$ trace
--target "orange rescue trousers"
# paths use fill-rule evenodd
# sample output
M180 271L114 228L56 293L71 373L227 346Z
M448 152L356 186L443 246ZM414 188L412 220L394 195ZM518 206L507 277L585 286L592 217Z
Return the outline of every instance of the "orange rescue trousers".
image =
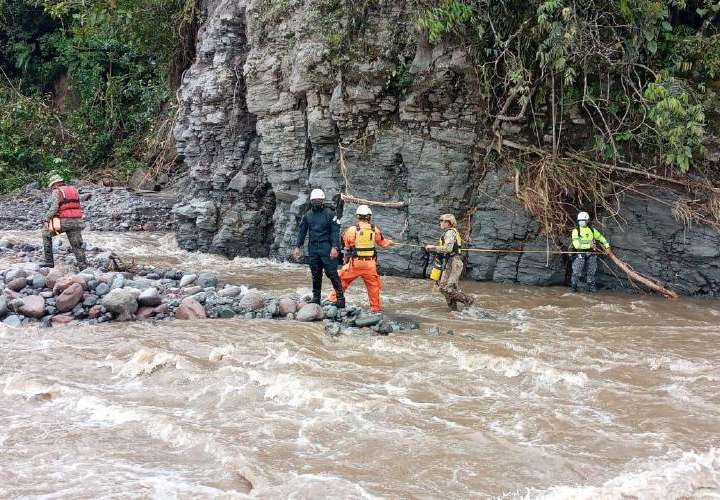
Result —
M347 290L352 282L358 278L362 278L366 286L371 312L379 312L382 310L380 300L380 292L382 287L382 283L377 270L376 260L363 260L355 258L350 261L350 263L343 266L339 273L343 290ZM336 302L336 293L333 291L328 297L331 302Z

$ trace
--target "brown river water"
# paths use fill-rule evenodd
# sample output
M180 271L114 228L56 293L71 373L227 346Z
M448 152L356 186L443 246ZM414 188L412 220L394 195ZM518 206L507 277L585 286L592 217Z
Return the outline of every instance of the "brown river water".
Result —
M425 281L387 277L383 294L386 312L413 316L423 324L421 332L383 337L357 336L326 337L322 324L264 320L222 320L118 323L94 326L14 330L0 326L0 497L62 498L486 498L720 498L720 301L692 299L666 300L657 297L602 292L594 295L571 294L564 288L536 288L511 284L465 283L465 288L477 297L476 307L452 314ZM309 292L309 272L301 265L240 258L233 260L178 251L171 235L88 233L88 241L143 262L191 271L212 270L226 280L276 294L288 291ZM363 286L354 283L348 298L354 303L366 304ZM17 232L4 235L16 240L31 239L32 233ZM440 326L441 337L424 334L432 324Z

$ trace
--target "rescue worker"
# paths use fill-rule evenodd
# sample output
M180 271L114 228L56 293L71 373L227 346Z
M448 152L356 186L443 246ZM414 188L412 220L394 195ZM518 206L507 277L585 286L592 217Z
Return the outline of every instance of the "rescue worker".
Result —
M451 214L443 214L439 220L443 233L438 245L426 245L425 249L436 254L434 266L439 276L437 283L439 289L445 298L449 307L453 312L458 310L458 301L466 306L474 304L474 298L460 290L458 285L464 266L461 255L462 245L462 239L457 227L457 222L455 216Z
M44 267L54 267L53 247L52 240L53 236L65 233L71 246L72 251L76 258L77 266L81 270L87 267L87 263L81 231L84 229L83 214L80 203L80 197L78 191L75 187L65 184L63 178L58 175L54 175L50 178L49 186L52 190L48 209L46 216L46 220L43 224L42 235L44 250Z
M597 241L605 252L611 247L605 237L597 230L588 225L590 218L589 214L583 211L578 214L576 225L571 234L572 246L576 251L582 252L575 255L572 265L571 289L576 292L578 288L583 275L589 292L596 292L595 278L595 274L597 270L597 255L593 250L597 248Z
M322 276L323 270L331 282L337 294L337 308L345 308L345 300L342 286L338 273L338 262L340 243L339 234L340 228L334 210L324 206L325 194L321 189L313 189L310 196L311 209L303 216L300 224L295 248L292 253L295 260L299 260L302 255L302 249L307 235L308 239L308 248L309 264L312 276L313 297L312 302L320 305L321 297Z
M343 241L345 257L344 265L339 273L343 290L347 290L353 281L358 278L362 278L367 290L368 298L371 312L377 313L381 312L380 292L383 284L377 271L377 245L385 249L395 243L389 239L384 238L382 231L376 226L371 223L372 211L367 205L360 205L356 211L358 221L356 225L348 228L343 235ZM336 302L336 295L333 291L328 299L332 302Z

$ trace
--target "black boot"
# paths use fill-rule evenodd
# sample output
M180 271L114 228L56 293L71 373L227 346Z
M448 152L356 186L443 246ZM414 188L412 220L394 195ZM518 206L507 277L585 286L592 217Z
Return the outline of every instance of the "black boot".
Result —
M313 293L313 297L310 303L317 304L319 305L321 302L320 292L315 293L314 291Z
M337 295L336 305L338 309L345 309L346 305L346 303L345 298L343 294L339 294L341 295Z
M41 267L54 268L54 261L52 241L44 240L44 261Z

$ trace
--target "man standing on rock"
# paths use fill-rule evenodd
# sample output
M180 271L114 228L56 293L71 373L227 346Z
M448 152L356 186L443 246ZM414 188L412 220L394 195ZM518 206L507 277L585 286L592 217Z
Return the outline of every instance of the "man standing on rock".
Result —
M577 217L577 223L571 234L572 246L575 250L581 252L575 255L572 265L571 289L576 292L584 274L588 292L596 292L595 278L595 274L597 270L597 255L593 250L596 246L597 241L605 252L611 247L605 237L597 230L588 225L591 216L586 212L580 212Z
M54 267L53 247L52 240L53 236L65 233L70 243L72 251L76 258L78 268L81 270L87 267L85 253L81 231L84 227L83 217L78 190L72 186L66 185L62 177L54 175L50 178L49 186L52 190L46 220L43 224L42 234L45 260L43 267Z
M362 278L366 286L371 312L376 313L381 312L380 294L382 283L377 270L377 246L384 248L393 245L393 241L384 237L380 229L371 223L372 211L367 205L360 205L356 211L358 222L346 230L343 236L344 249L346 253L346 264L339 273L343 289L346 290L355 279ZM333 291L329 298L334 303L337 295Z
M312 303L320 304L321 298L322 275L323 269L333 286L337 296L337 308L345 308L345 300L342 286L338 273L338 261L340 244L339 235L339 224L333 210L324 206L325 194L321 189L313 189L310 196L311 209L303 217L300 223L296 245L292 254L295 260L299 260L302 255L301 249L304 244L306 236L308 237L308 249L309 263L312 275L313 297Z
M461 255L462 245L462 239L458 230L455 216L451 214L445 214L440 217L440 226L443 232L438 245L426 245L425 249L436 254L435 267L440 273L438 284L438 288L445 298L448 305L453 312L458 310L457 303L460 302L467 306L474 304L474 298L459 289L459 282L464 266Z

